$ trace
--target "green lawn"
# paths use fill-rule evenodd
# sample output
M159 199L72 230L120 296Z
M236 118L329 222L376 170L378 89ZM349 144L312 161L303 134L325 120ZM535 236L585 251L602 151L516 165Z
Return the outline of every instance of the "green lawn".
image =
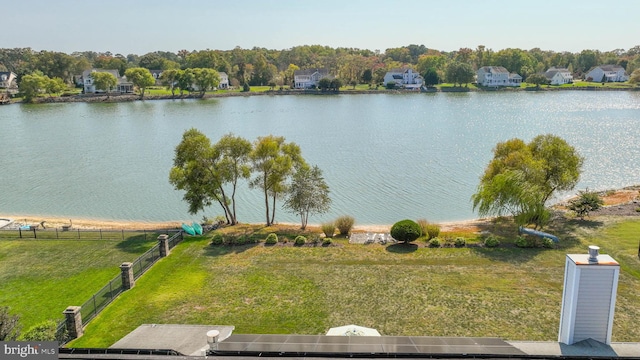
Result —
M103 240L0 240L0 306L9 306L12 314L18 314L24 331L32 326L48 319L59 320L64 319L62 312L70 305L81 305L113 278L120 273L119 266L124 262L133 261L157 242L156 237L148 236L146 242L143 237L128 237L125 241Z
M437 248L348 244L345 240L337 240L338 247L266 247L261 244L236 247L212 247L208 238L190 238L177 246L169 257L162 260L136 282L136 287L122 295L86 327L84 336L69 345L73 347L107 347L140 325L146 323L166 323L234 325L237 333L324 334L330 327L354 323L376 328L384 335L457 336L492 336L513 340L537 340L554 341L557 337L566 253L586 253L588 244L597 244L621 262L622 269L612 341L636 341L640 336L640 307L637 303L637 295L640 291L640 264L637 257L637 234L640 229L640 221L632 221L605 228L598 222L569 221L551 229L563 239L560 248L552 250L526 249L505 246L493 249L481 248Z

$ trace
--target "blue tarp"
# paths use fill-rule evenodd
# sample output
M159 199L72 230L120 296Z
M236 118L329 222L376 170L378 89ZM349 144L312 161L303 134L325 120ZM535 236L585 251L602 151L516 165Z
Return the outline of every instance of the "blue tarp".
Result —
M560 242L559 241L558 237L554 235L539 231L527 228L525 228L521 226L520 228L519 226L519 233L521 234L525 234L537 236L542 238L546 238L550 239L556 243Z

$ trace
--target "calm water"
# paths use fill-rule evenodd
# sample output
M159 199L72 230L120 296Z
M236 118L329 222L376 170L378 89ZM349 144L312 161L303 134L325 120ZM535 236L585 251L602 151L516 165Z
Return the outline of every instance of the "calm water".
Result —
M109 104L88 104L84 103L0 106L0 213L11 214L56 215L71 217L155 221L200 219L203 214L190 216L180 194L167 183L174 150L185 130L194 127L205 133L215 142L220 136L231 132L251 140L269 134L280 135L300 145L307 161L321 168L330 187L333 205L330 213L309 219L317 224L343 214L353 215L360 224L389 224L404 218L426 218L435 222L476 218L471 209L470 198L497 142L517 137L529 140L538 134L551 133L561 136L577 148L586 159L582 178L577 189L609 189L640 183L640 92L572 92L547 93L499 93L307 96L265 96L196 100L156 101ZM260 192L241 185L239 197L238 214L241 222L263 222L264 218ZM298 218L278 209L277 221L296 222ZM216 206L203 213L210 217L222 213Z

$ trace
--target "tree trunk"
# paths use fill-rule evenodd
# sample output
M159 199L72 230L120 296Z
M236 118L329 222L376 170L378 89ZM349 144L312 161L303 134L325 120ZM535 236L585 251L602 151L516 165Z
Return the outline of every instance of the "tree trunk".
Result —
M274 192L273 199L272 209L271 220L271 225L274 224L275 218L275 213L276 207L275 209L276 201L276 195Z

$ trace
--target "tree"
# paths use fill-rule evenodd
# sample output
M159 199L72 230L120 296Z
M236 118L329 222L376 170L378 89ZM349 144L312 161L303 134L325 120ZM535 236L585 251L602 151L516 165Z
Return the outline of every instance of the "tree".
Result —
M52 320L47 320L32 327L20 336L20 341L62 341L65 335L66 334L57 334L57 323Z
M316 165L312 168L305 166L301 166L293 175L291 184L283 207L288 208L293 213L300 216L301 222L301 229L306 229L309 216L315 214L320 214L328 212L331 201L329 194L329 188L322 176L322 171Z
M185 191L184 199L189 205L189 213L194 214L215 202L222 207L228 224L233 225L237 223L237 218L235 198L237 184L240 179L248 179L250 175L250 169L248 164L249 154L251 150L251 143L243 138L228 134L222 137L216 145L211 145L209 138L196 129L191 128L184 133L181 143L175 149L174 165L169 176L169 181L176 189Z
M330 79L325 77L325 78L320 79L318 83L318 86L323 92L331 87L331 81Z
M45 86L45 90L49 95L51 97L53 93L60 93L67 89L67 85L66 84L62 79L58 77L53 77L55 78L47 78L47 80Z
M640 85L640 68L635 70L634 70L630 77L629 82L629 83L638 85L639 83Z
M455 84L453 85L460 84L461 87L463 84L467 84L473 81L475 74L472 67L466 63L458 62L454 61L447 66L445 74L445 81Z
M194 80L194 74L193 69L187 69L183 71L182 71L177 74L177 85L180 89L180 94L182 95L185 90L189 91L190 92L192 88Z
M440 80L435 68L430 68L426 70L426 71L423 75L425 85L428 87L432 87L438 84Z
M20 333L19 316L17 315L11 315L9 312L10 308L6 307L0 307L0 341L16 341Z
M203 96L207 90L217 87L220 81L219 73L215 70L207 68L197 68L191 69L193 72L193 83L199 91L201 96Z
M574 211L579 218L584 221L584 217L589 215L590 212L595 211L601 208L604 204L604 202L601 198L597 192L591 192L587 189L586 191L579 191L577 198L570 200L568 206L569 210Z
M105 91L108 95L112 88L116 87L117 83L116 77L112 74L108 72L94 71L90 75L93 80L93 83L96 89Z
M575 149L559 137L548 134L536 136L528 145L519 139L513 139L497 144L494 150L494 157L487 167L476 192L472 197L474 210L477 209L480 216L512 214L518 225L534 224L537 228L543 226L550 216L545 207L546 203L556 191L568 191L573 189L578 181L584 159L579 155Z
M526 82L532 84L536 85L536 88L538 88L543 84L548 84L548 79L542 74L532 74L526 78Z
M412 220L407 219L396 222L390 229L390 234L395 240L404 242L406 245L410 242L414 241L419 238L422 234L421 228L419 224Z
M340 87L344 86L343 85L342 82L339 78L335 78L330 81L330 83L329 88L335 91L339 91Z
M271 135L264 137L258 137L251 152L250 157L252 165L252 169L257 175L250 183L250 187L259 188L264 192L264 197L266 220L266 225L269 226L273 224L275 219L276 200L278 196L286 191L286 181L295 169L299 168L305 164L299 146L294 143L285 143L285 138ZM269 201L270 196L272 203L270 208Z
M136 67L134 68L130 68L125 71L125 75L128 81L131 81L140 91L140 98L142 99L144 96L145 90L147 87L155 85L155 80L153 76L149 70L145 68L141 67Z
M162 72L162 74L160 77L161 83L165 86L172 92L172 96L175 96L175 89L178 85L178 80L181 75L184 71L177 69L170 69Z
M49 78L39 71L36 71L31 74L23 76L19 84L19 91L23 94L25 102L32 102L34 98L38 96L45 88L49 81Z

